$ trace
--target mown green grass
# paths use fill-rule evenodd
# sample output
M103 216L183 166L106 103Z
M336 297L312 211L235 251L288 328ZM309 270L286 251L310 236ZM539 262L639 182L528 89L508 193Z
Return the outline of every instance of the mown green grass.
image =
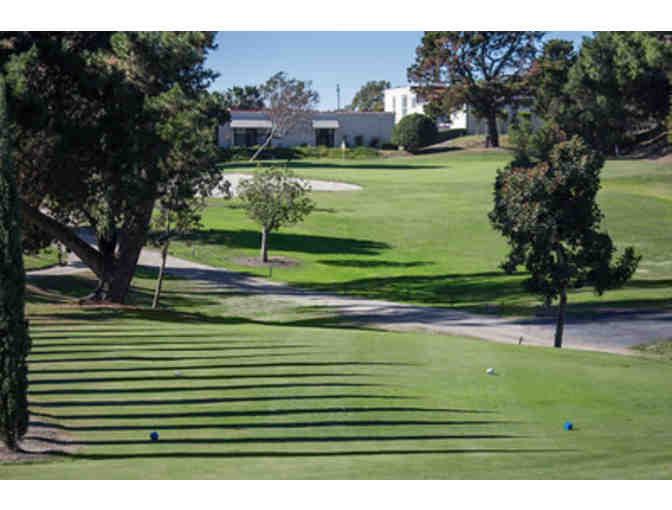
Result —
M49 247L36 254L28 255L24 255L24 264L25 270L35 270L44 268L55 265L59 262L56 248L53 247Z
M507 276L498 268L508 252L505 239L492 229L486 216L492 206L492 187L496 170L504 166L511 156L505 151L479 152L451 151L432 155L365 161L300 161L289 165L304 178L342 181L362 185L363 191L343 192L313 192L318 208L302 223L270 235L270 254L297 259L298 266L273 268L272 278L310 289L405 302L486 310L497 304L501 314L533 313L540 299L523 291L520 284L525 274ZM603 224L620 250L631 244L644 256L638 273L624 288L596 297L590 289L581 289L570 296L570 307L575 311L602 306L668 307L672 302L672 206L672 166L643 161L608 161L602 173L602 189L597 197L605 217ZM174 244L173 253L193 260L269 277L269 267L251 268L237 264L237 259L257 256L260 237L256 225L246 218L237 201L212 200L204 216L206 230L194 235L194 245ZM252 172L255 166L247 164L224 164L223 172Z
M668 396L670 361L584 352L506 345L457 337L348 328L290 308L277 309L266 316L242 312L259 306L264 297L256 297L232 311L226 302L244 296L212 295L181 280L168 280L167 288L176 308L164 310L62 307L54 280L47 282L53 297L36 300L30 293L29 311L33 348L29 360L29 402L34 423L28 438L57 450L74 447L76 451L55 456L52 461L0 466L0 479L134 479L176 478L183 479L415 479L470 478L485 479L624 478L671 479L672 405ZM151 274L139 274L133 296L139 303L152 284ZM86 277L61 285L85 294ZM576 429L567 433L562 426L569 419ZM160 434L159 442L148 439L153 430ZM495 377L484 374L488 367L496 368ZM46 431L57 429L57 438Z

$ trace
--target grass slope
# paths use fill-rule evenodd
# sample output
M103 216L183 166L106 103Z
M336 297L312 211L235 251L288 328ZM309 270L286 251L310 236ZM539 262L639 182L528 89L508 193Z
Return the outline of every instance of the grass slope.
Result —
M484 309L497 303L500 313L532 313L539 302L538 297L525 293L519 285L525 275L507 276L497 268L507 253L506 241L490 227L487 215L492 206L492 187L496 170L506 164L510 156L506 151L479 152L453 151L422 156L365 161L297 161L290 166L304 178L342 181L362 185L362 192L313 192L319 208L302 223L270 235L270 254L298 259L299 265L273 269L273 279L311 289L405 302ZM672 231L668 228L672 221L672 166L642 161L608 161L602 175L602 189L597 198L606 217L603 224L619 249L633 244L644 257L639 271L626 287L597 298L590 289L582 289L570 296L570 307L575 310L600 306L626 306L655 307L672 305ZM246 218L237 201L212 200L204 215L206 230L195 235L193 246L177 243L172 253L197 261L266 276L270 275L267 267L251 268L236 264L237 258L257 256L260 236L256 225ZM224 172L253 172L254 166L243 163L224 165Z
M29 312L34 345L30 358L30 408L34 422L28 438L58 450L66 446L78 449L52 461L0 466L0 479L31 478L39 479L192 478L301 479L580 478L672 478L671 437L672 404L668 396L670 361L498 344L456 337L338 328L304 310L272 309L261 313L263 297L217 296L178 280L168 280L165 304L181 311L165 310L66 307L59 288L69 288L73 297L85 293L90 282L80 276L59 283L56 277L36 283L49 288L49 294L30 294ZM152 274L141 272L131 300L140 305L151 294ZM569 433L561 428L566 419L573 421L577 429ZM148 439L152 430L160 434L159 442ZM495 367L497 376L485 375L487 367ZM48 432L57 429L60 440ZM240 300L233 310L230 301Z

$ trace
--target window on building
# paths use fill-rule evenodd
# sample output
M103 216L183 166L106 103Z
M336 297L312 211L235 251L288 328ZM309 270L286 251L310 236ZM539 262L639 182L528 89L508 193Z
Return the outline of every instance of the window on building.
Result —
M396 97L393 96L392 99L392 111L395 112L396 112Z
M411 101L411 107L414 108L417 106L417 100L415 96L412 96Z
M401 115L402 117L406 116L407 112L407 99L408 99L406 95L403 95L401 99Z
M334 147L335 143L335 129L317 128L319 129L315 129L316 146Z

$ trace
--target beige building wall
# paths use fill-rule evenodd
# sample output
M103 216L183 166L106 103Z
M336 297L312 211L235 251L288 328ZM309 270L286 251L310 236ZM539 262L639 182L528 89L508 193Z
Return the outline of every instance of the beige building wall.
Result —
M313 121L336 121L339 125L334 130L334 146L339 148L344 139L349 147L355 146L355 137L362 136L364 145L369 145L375 137L379 144L389 142L394 125L393 114L381 112L314 112L309 120L305 121L290 133L283 137L272 140L272 146L285 147L307 145L314 146L316 142L316 132L313 126ZM242 111L232 111L231 116L232 121L267 121L268 117L264 112ZM234 145L234 133L230 122L219 127L218 136L219 146L228 148ZM264 142L260 139L259 144Z

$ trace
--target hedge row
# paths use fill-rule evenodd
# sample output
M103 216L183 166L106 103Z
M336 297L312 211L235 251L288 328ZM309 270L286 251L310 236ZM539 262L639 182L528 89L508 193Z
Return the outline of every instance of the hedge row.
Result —
M259 160L289 160L309 158L313 159L318 158L322 158L339 159L344 157L347 159L367 159L379 157L379 152L376 148L362 146L346 149L344 155L341 148L329 148L325 146L307 146L305 147L274 147L265 149L257 158ZM251 147L235 147L227 149L221 149L222 158L226 160L237 161L246 161L250 159L258 149L258 145Z

